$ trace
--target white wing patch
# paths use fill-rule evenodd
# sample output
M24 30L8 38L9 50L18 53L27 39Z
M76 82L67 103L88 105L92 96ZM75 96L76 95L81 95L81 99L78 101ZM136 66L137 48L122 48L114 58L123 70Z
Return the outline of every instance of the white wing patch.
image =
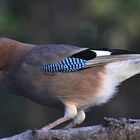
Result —
M96 53L97 56L100 56L111 55L111 52L109 51L96 50L91 50Z

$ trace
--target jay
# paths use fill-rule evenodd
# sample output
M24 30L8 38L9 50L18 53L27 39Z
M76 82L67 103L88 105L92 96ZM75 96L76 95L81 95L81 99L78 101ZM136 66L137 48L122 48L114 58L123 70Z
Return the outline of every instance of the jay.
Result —
M51 44L45 45L36 45L21 43L20 42L5 38L0 38L0 84L7 88L10 92L18 95L23 96L40 104L60 109L64 109L64 116L49 124L41 129L50 129L64 122L73 119L66 127L67 128L73 127L83 122L86 116L85 112L88 108L105 103L111 98L112 98L117 91L117 86L125 80L139 73L140 73L140 54L138 53L125 50L109 49L97 49L81 48L76 46Z

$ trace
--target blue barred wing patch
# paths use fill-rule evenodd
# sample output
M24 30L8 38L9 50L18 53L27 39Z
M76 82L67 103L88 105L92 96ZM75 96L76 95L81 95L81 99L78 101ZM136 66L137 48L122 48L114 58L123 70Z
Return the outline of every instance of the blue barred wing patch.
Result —
M72 72L77 71L84 68L86 64L86 60L84 60L80 58L79 58L70 57L66 58L62 60L57 63L53 64L47 64L41 65L40 70L43 72Z

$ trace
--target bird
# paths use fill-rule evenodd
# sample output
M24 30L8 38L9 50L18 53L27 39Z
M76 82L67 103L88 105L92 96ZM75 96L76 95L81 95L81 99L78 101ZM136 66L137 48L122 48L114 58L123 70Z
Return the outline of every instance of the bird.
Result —
M53 122L43 127L40 129L47 130L51 129L71 119L71 122L66 125L65 128L72 128L81 123L85 120L86 116L85 112L90 108L96 106L103 104L107 102L114 96L118 89L118 87L122 82L135 75L140 73L140 53L132 51L117 49L112 49L104 48L100 49L82 48L81 47L63 44L51 44L37 45L19 42L11 39L5 38L0 38L0 85L9 90L9 92L26 98L36 102L43 105L64 110L64 116L59 118Z

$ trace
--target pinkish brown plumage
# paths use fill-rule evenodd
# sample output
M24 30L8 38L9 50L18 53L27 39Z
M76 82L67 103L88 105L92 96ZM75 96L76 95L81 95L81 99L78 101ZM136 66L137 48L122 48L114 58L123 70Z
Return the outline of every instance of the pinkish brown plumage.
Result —
M99 105L106 102L113 96L116 91L116 87L122 82L132 76L140 72L140 55L133 52L118 50L91 50L87 48L80 48L75 46L50 44L51 45L38 45L26 44L15 41L10 39L2 38L0 41L0 83L7 88L13 93L30 99L40 104L46 105L52 107L65 109L64 117L57 120L43 128L44 129L48 128L50 129L61 123L68 120L73 119L73 121L66 127L72 127L82 122L85 118L85 110L92 106ZM73 72L64 72L56 71L53 68L51 72L44 72L40 71L40 65L46 64L49 68L49 64L55 64L60 63L62 59L73 57L83 59L86 61L85 68L82 68ZM69 63L65 65L69 68L70 64ZM73 62L73 67L78 65Z

